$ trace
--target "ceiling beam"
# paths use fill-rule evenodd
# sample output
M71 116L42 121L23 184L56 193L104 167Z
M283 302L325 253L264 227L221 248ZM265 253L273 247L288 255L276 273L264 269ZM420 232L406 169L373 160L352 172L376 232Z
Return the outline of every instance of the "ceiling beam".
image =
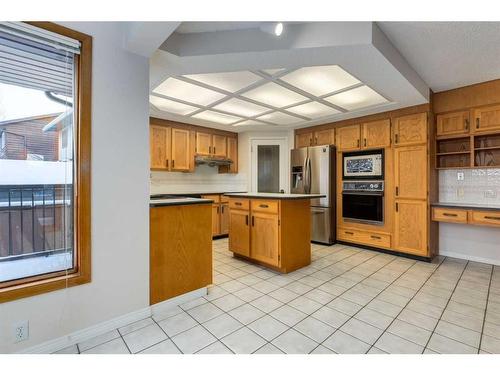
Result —
M175 30L180 24L180 22L127 22L125 25L126 31L125 29L123 44L124 48L136 54L149 58L159 47Z

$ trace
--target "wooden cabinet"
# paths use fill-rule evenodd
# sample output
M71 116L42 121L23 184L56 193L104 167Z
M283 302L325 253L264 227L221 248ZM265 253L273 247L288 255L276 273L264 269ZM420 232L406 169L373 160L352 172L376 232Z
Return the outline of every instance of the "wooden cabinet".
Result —
M205 156L226 157L227 155L227 142L226 144L227 137L222 135L205 133L201 132L196 132L196 154Z
M219 169L219 173L238 173L238 139L235 137L227 137L227 158L228 158L234 162L231 165L227 166L220 166Z
M216 236L220 234L220 215L219 217L220 209L220 204L216 203L218 204L212 204L212 236Z
M335 145L335 131L332 127L332 129L328 129L311 132L307 133L297 134L295 138L295 147L298 148L311 146L328 145Z
M253 259L263 262L272 266L279 267L279 217L278 213L256 212L252 211L251 222L251 255Z
M471 224L491 226L500 227L500 212L494 211L478 211L472 210L470 216L471 220Z
M447 222L460 223L468 223L468 214L467 210L436 207L432 209L432 220L437 221Z
M235 253L248 257L250 256L250 212L248 209L248 205L246 205L246 209L235 209L231 208L229 211L229 249Z
M427 247L428 241L428 210L426 201L412 200L397 200L396 205L394 239L394 247L399 251L421 256L429 256Z
M362 149L379 148L383 148L391 146L391 124L389 119L384 120L375 121L362 124Z
M191 166L190 161L192 154L189 152L190 148L190 133L188 130L173 128L171 130L171 162L170 171L189 171Z
M223 235L227 235L229 232L229 204L227 203L221 203L220 206L220 234Z
M226 157L227 155L227 145L226 141L227 137L226 136L216 135L212 135L212 150L213 156L220 157Z
M353 125L349 126L337 128L337 134L336 138L337 144L337 151L344 151L355 150L360 149L361 145L360 139L361 135L361 125Z
M212 208L212 236L215 237L223 235L227 235L229 230L229 205L228 198L220 194L212 194L208 195L202 195L202 199L209 199L213 201Z
M436 134L438 137L443 136L447 136L464 135L469 133L470 127L469 111L460 111L451 113L436 115Z
M394 153L394 171L395 193L396 199L400 198L407 199L427 199L428 164L427 161L427 144L420 146L414 146L395 148Z
M500 130L500 105L493 105L490 106L479 108L474 109L474 132L496 131Z
M427 113L421 113L419 114L409 115L396 118L394 122L394 142L395 146L404 146L420 144L427 144Z
M389 249L391 246L391 235L387 233L377 232L365 230L361 230L353 228L339 228L337 233L338 239L342 241L353 242L363 244L369 246L384 248Z
M157 126L150 126L150 168L153 170L169 170L170 156L170 133L171 129L167 127Z
M432 212L432 221L455 223L460 224L469 224L483 226L500 227L500 210L490 210L472 209L460 208L438 207L433 207Z
M311 146L312 144L313 134L311 131L310 133L306 133L298 134L295 137L295 148L299 148Z

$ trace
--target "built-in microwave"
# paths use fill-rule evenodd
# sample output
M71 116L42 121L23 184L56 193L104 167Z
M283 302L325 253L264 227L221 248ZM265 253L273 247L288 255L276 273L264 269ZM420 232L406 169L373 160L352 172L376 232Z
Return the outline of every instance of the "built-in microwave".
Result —
M376 150L348 152L343 153L343 180L360 180L364 179L377 180L384 180L384 149Z

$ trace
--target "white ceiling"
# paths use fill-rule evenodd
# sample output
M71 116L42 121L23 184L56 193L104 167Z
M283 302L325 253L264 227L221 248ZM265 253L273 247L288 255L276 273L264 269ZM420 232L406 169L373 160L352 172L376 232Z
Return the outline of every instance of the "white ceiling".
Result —
M242 30L244 29L259 28L262 22L183 22L176 30L177 33L185 34L194 33L210 32L221 31Z
M472 84L500 78L500 22L378 22L379 26L391 42L399 51L413 68L434 92L442 91Z

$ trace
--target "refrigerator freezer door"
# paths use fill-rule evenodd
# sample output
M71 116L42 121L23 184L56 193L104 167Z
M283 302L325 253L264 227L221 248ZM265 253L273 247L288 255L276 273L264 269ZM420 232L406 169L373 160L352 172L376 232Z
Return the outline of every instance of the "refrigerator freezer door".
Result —
M291 166L291 176L290 187L291 193L303 194L306 193L306 170L307 152L307 148L300 148L291 150L291 156L290 160Z
M331 184L336 183L333 179L333 162L332 153L334 152L332 148L327 146L308 147L309 167L309 171L310 181L309 185L311 194L323 194L327 196L324 198L319 198L311 200L311 206L331 207L333 205L331 193Z
M332 236L332 217L331 217L333 209L320 207L311 207L311 240L317 242L327 244L331 244L336 240Z

